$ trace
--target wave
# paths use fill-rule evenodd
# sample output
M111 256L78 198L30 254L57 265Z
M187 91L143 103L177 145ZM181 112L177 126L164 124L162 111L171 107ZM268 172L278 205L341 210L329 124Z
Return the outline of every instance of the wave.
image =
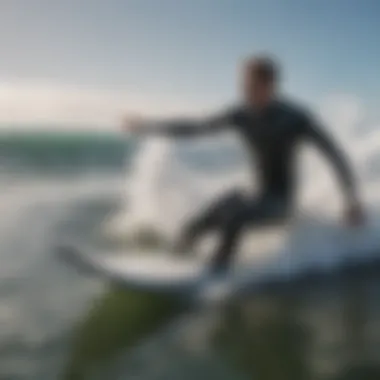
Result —
M16 172L14 173L33 171L49 172L69 170L70 171L80 171L84 169L95 168L99 169L103 167L110 169L112 168L121 170L125 162L125 155L128 155L133 150L130 144L126 143L118 135L105 134L43 133L35 132L33 133L22 133L6 134L0 135L0 143L1 171Z

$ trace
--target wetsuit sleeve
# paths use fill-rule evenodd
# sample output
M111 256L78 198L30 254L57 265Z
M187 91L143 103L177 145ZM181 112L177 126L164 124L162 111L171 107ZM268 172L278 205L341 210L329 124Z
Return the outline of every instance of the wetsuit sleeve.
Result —
M164 120L146 123L141 129L141 134L148 134L163 135L177 137L189 137L218 132L235 123L236 115L237 111L233 110L229 110L222 113L211 116L204 119L197 120L187 119L182 119Z
M326 131L317 121L310 117L305 117L303 124L303 128L307 138L319 148L327 157L333 165L337 173L340 184L346 196L349 203L356 203L358 199L355 179L352 170L344 153L335 143L334 139Z

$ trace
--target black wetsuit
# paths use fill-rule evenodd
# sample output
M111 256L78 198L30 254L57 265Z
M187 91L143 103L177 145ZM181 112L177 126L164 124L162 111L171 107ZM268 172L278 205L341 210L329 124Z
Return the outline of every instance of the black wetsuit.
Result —
M201 214L187 224L181 237L181 245L189 245L202 234L211 230L215 229L221 232L221 242L215 254L214 264L217 268L226 266L229 262L239 237L244 227L263 224L285 219L291 215L295 193L296 175L296 154L299 143L309 141L315 144L328 157L335 168L348 201L356 199L354 181L346 161L341 152L335 145L332 140L317 124L314 118L301 108L285 101L276 101L270 106L260 112L244 107L236 107L220 115L198 123L193 121L181 120L165 122L157 130L163 133L175 136L190 136L208 133L228 128L232 129L240 135L252 158L252 163L257 171L260 188L259 195L245 196L237 192L229 194L218 200Z

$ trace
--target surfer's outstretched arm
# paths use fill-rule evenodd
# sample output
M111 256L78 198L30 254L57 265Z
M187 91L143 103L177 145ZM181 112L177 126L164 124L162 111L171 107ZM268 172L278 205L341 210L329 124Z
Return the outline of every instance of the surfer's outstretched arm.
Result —
M202 119L193 119L183 118L167 120L155 120L149 121L144 119L130 120L126 120L126 129L132 132L141 135L163 135L177 137L189 137L218 132L235 123L236 115L237 111L231 110Z
M325 129L315 122L312 118L308 118L304 125L306 134L307 137L325 154L332 164L338 176L338 179L343 190L349 205L355 205L359 204L359 200L355 178L352 170L345 155L335 142L333 138L327 133Z

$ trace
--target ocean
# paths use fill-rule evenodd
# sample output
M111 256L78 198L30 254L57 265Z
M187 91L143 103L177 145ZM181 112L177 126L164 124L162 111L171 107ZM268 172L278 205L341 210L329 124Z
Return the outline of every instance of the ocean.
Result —
M290 275L286 283L261 290L232 305L186 311L178 300L127 291L93 276L86 276L63 263L56 253L57 244L70 237L98 245L103 244L103 235L109 239L147 229L161 236L173 236L185 215L200 209L216 195L234 186L249 186L248 174L243 155L233 137L226 136L214 141L173 143L165 139L136 141L117 134L22 132L3 134L0 140L0 379L14 380L137 379L147 380L206 379L332 379L380 379L380 285L378 265L374 262L331 270L323 275L293 279ZM302 171L304 178L301 212L315 215L316 220L323 215L336 215L340 195L333 190L333 182L323 170L324 165L306 157ZM377 227L379 198L377 188L379 170L377 149L369 135L360 140L343 136L359 173L373 225ZM323 244L324 236L319 230L317 239L304 242L299 252L315 251L328 256L339 256L348 246L336 241L328 250ZM377 230L366 235L366 242L377 252ZM254 242L248 249L260 252Z

